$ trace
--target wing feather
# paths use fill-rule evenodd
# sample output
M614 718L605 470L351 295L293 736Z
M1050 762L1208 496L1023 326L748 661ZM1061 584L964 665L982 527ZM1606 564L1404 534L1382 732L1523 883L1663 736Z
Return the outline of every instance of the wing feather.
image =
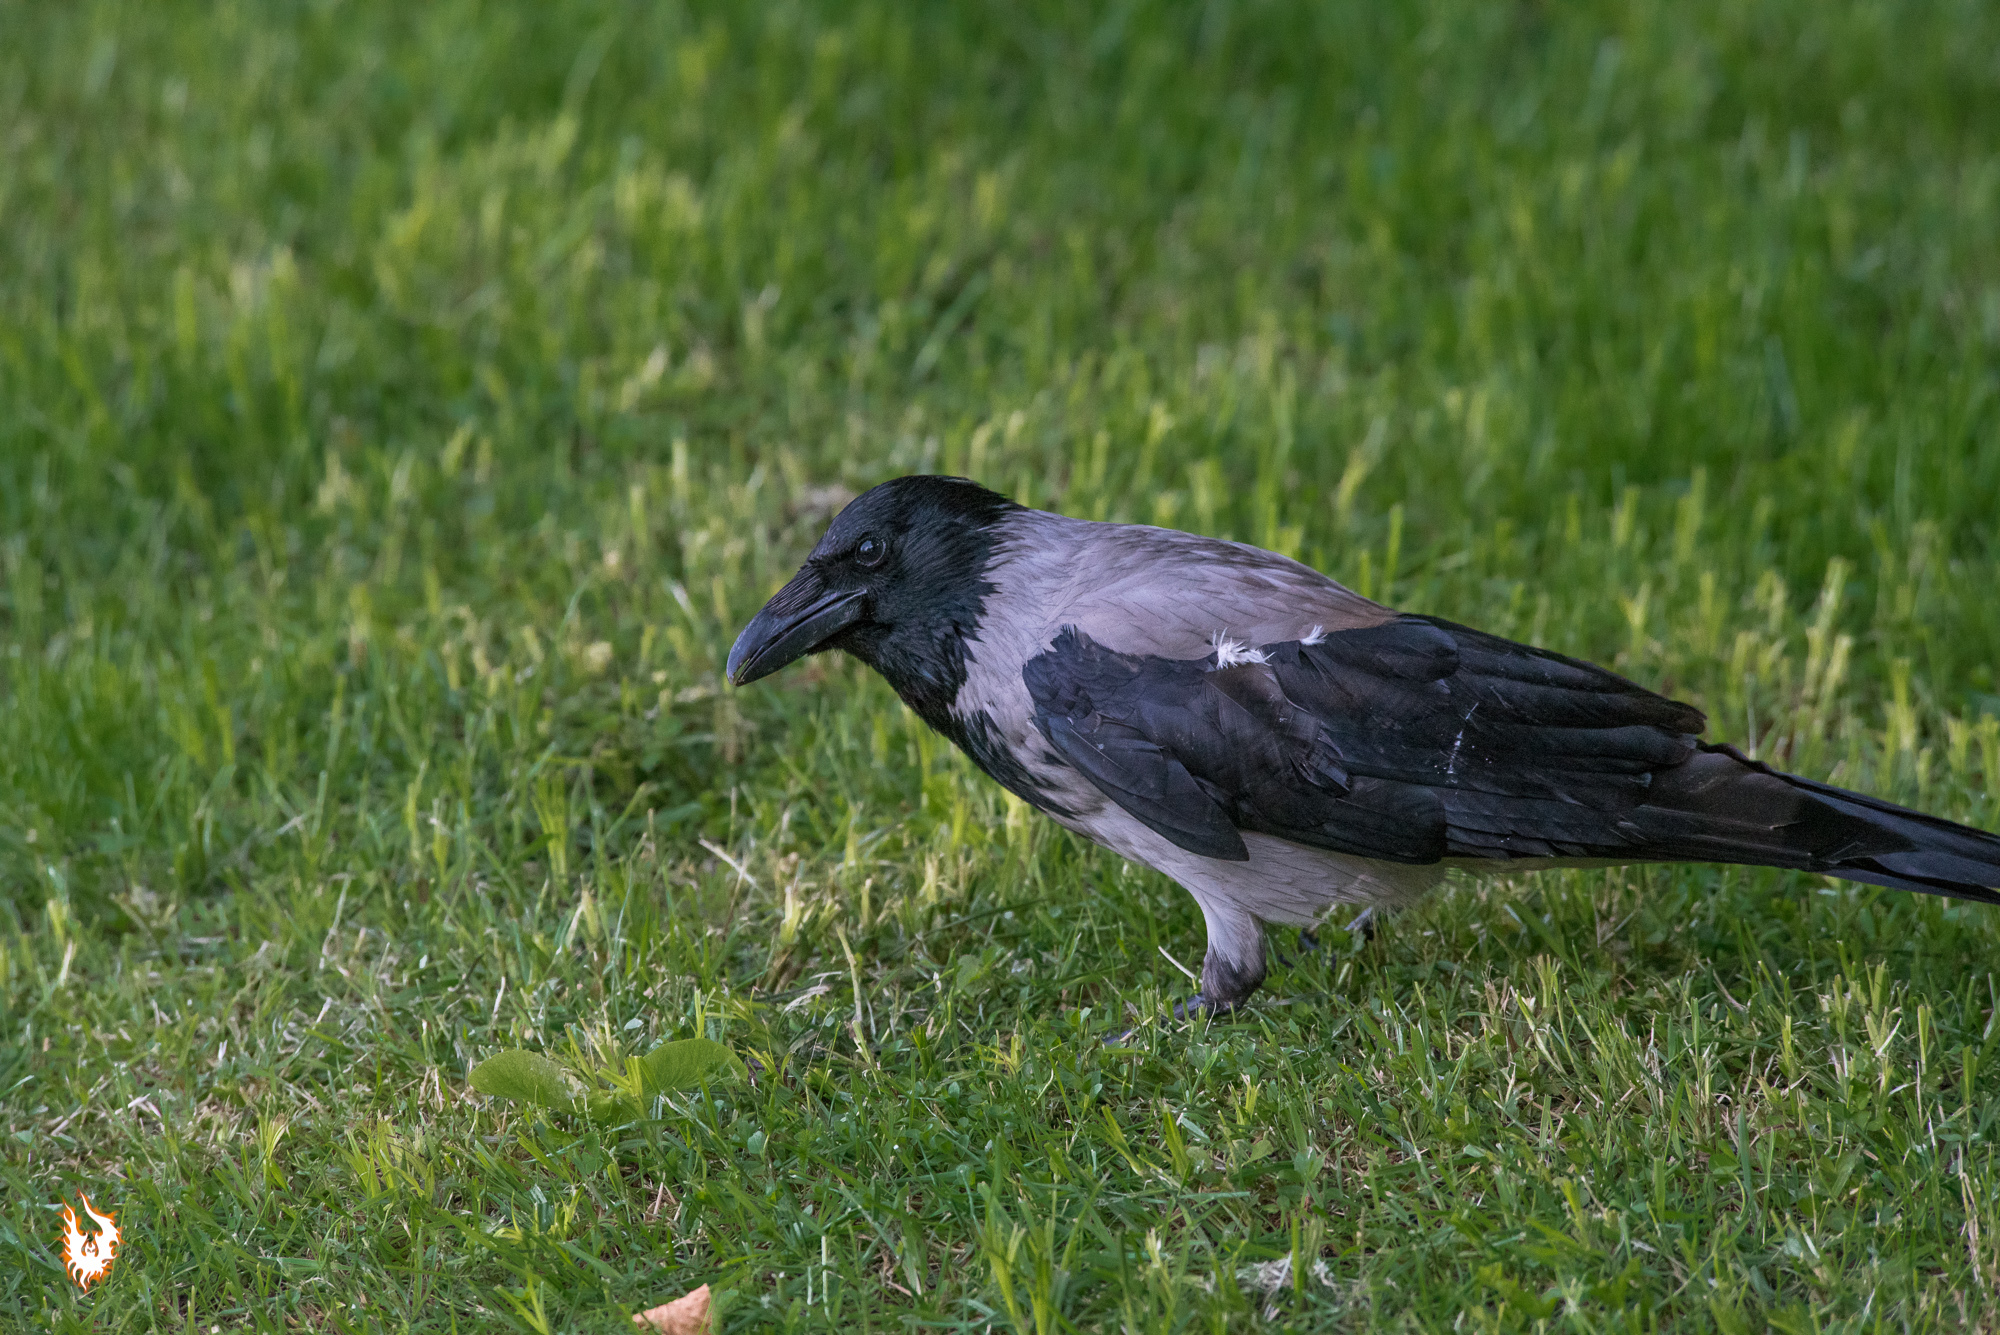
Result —
M1684 763L1694 752L1700 712L1650 693L1603 669L1427 618L1401 618L1336 633L1314 643L1287 641L1263 645L1263 662L1218 669L1214 659L1174 659L1112 651L1071 626L1023 670L1044 736L1101 792L1179 846L1210 856L1242 858L1241 830L1267 833L1308 845L1400 862L1430 863L1446 856L1507 857L1592 856L1627 850L1641 841L1616 818L1642 801L1656 771Z
M1224 809L1202 790L1181 762L1133 730L1096 718L1094 727L1057 716L1050 720L1044 732L1056 750L1095 786L1146 825L1188 851L1228 861L1247 861L1248 849Z
M1113 652L1071 626L1023 670L1043 733L1100 792L1185 849L1215 857L1243 858L1242 830L1393 862L1432 863L1442 858L1737 862L1814 871L1882 885L2000 904L2000 837L1772 770L1724 746L1700 745L1701 713L1588 664L1428 618L1405 616L1305 641L1264 643L1255 662L1220 669L1215 659L1179 659Z

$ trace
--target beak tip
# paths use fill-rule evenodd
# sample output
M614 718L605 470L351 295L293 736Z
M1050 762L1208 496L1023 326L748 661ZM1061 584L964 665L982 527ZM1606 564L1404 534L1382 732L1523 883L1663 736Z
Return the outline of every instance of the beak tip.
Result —
M725 659L724 674L731 687L743 687L824 646L827 640L855 621L860 603L858 594L852 592L815 594L793 599L793 603L803 602L807 605L796 609L784 606L785 590L772 599L782 610L767 604L741 632Z
M748 656L744 637L739 637L727 657L725 665L725 678L732 687L739 687L745 684L740 675L745 665L744 661Z

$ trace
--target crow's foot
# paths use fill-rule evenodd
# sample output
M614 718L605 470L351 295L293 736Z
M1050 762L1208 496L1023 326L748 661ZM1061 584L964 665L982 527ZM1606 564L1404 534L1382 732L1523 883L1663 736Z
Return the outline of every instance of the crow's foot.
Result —
M1237 1002L1212 999L1200 993L1191 999L1175 1002L1172 1012L1175 1019L1220 1018L1233 1014L1237 1007Z
M1197 993L1193 998L1174 1002L1169 1013L1174 1020L1221 1019L1233 1015L1237 1008L1237 1003L1213 1000ZM1106 1047L1122 1047L1127 1045L1139 1031L1136 1025L1104 1040Z

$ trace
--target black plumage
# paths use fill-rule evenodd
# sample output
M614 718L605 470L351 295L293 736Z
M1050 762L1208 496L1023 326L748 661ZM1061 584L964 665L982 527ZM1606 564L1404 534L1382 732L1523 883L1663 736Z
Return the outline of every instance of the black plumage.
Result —
M1778 773L1728 748L1698 743L1702 714L1590 664L1426 617L1402 616L1377 626L1330 634L1317 643L1269 643L1234 665L1114 653L1068 626L1023 669L1040 728L1063 757L1110 799L1181 848L1213 858L1244 860L1243 830L1365 857L1420 864L1449 858L1751 862L1994 903L2000 895L1967 877L1992 876L2000 846L1991 837L1872 799Z

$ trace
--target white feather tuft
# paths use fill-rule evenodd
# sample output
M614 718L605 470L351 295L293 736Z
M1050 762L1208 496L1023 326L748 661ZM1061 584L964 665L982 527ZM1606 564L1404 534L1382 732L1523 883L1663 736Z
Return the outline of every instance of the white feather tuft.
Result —
M1263 664L1268 662L1268 656L1261 651L1247 646L1233 639L1224 631L1218 631L1211 637L1211 646L1216 656L1218 670L1246 664Z
M1320 644L1326 639L1326 632L1323 625L1314 624L1307 634L1301 638L1300 643L1308 647Z

